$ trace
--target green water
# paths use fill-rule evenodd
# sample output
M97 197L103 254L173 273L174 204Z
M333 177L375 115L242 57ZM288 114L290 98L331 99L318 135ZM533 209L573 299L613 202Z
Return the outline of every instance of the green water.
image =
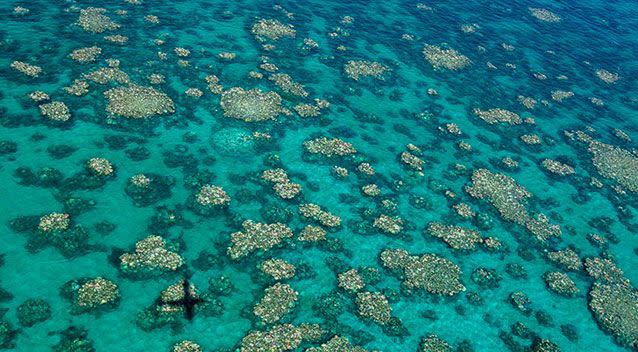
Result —
M629 152L609 163L610 173L598 166L588 150L593 142L566 137L565 131L584 131L594 140L633 152L636 143L616 137L614 127L637 139L636 5L632 2L534 3L450 2L419 4L412 2L313 2L205 1L152 2L154 1L7 1L0 5L0 218L1 231L0 302L0 348L27 351L170 351L177 341L192 340L206 351L250 351L241 341L253 331L267 331L280 324L319 324L324 333L316 339L295 344L293 351L316 347L338 334L367 350L415 351L428 334L436 334L457 351L540 351L539 341L550 340L563 351L614 351L638 347L638 323L629 313L622 331L631 337L629 342L620 341L618 332L600 323L589 306L591 285L605 281L593 277L583 268L569 272L547 259L546 253L572 247L581 261L594 257L609 258L623 273L626 289L638 280L636 226L638 158ZM523 204L531 216L542 213L561 228L562 234L541 242L517 220L504 218L489 200L471 196L472 173L481 168L511 177L531 195ZM458 265L465 290L449 297L406 288L403 275L384 266L379 254L398 247L415 256L433 253ZM110 112L104 92L127 83L97 84L82 75L108 66L108 58L116 59L133 84L156 89L172 100L173 112L135 120ZM186 277L204 300L220 302L223 308L211 316L196 310L191 320L181 311L170 315L173 324L143 330L139 312L160 305L160 292ZM265 121L247 122L232 117L204 77L215 74L224 93L234 87L278 93L287 112ZM119 255L134 251L135 243L154 233L175 244L184 264L177 270L141 277L125 273ZM275 323L264 324L252 311L275 281L259 271L260 262L277 257L296 266L296 277L280 280L299 293L295 305ZM232 234L241 230L244 219L262 223L282 222L295 234L267 251L257 250L235 261L227 253ZM361 315L354 294L338 287L338 274L353 269L376 268L378 278L365 280L360 292L381 292L387 297L393 320L385 325ZM67 281L101 277L112 281L119 289L117 301L82 311L60 291ZM457 251L427 233L431 222L460 226L500 239L501 250ZM51 213L70 213L71 225L84 227L89 237L77 248L65 251L36 227L41 217ZM312 203L341 218L341 226L328 231L325 243L305 244L297 239L304 226L318 223L299 214L299 204ZM219 186L231 197L228 207L205 216L195 211L194 197L204 183ZM142 173L166 178L166 188L137 206L130 194L130 177ZM423 55L424 44L453 49L468 58L470 64L457 70L434 67ZM327 157L310 153L303 144L320 137L339 138L357 149L352 155ZM61 124L47 119L28 95L38 90L67 105L71 119ZM282 199L261 176L263 171L282 167L302 191L292 199ZM98 6L119 28L93 34L78 24L81 9ZM252 31L260 19L273 19L294 27L295 35L261 41ZM21 321L18 307L29 299L45 299L51 315L29 327ZM309 92L305 98L284 92L259 65L270 62ZM555 271L566 272L579 290L573 297L563 297L548 288L542 275ZM503 108L536 122L488 124L472 111ZM343 69L351 59L384 64L385 73L352 79ZM318 117L301 117L292 108L300 103L315 104L314 98L330 102ZM494 288L479 285L471 274L479 267L494 269L501 279ZM381 214L402 219L399 234L384 233L372 224ZM90 158L106 158L116 170L108 177L97 176L85 166ZM73 50L93 46L102 48L94 62L79 63L68 56ZM58 169L62 176L51 184L27 178L25 168L36 174L46 168ZM554 159L573 168L574 174L559 177L541 166L544 159ZM410 153L424 161L421 173L400 161L409 143L422 151ZM507 298L520 290L532 301L528 315L514 308ZM208 292L209 280L223 276L233 284L227 295ZM78 78L88 81L89 92L77 98L63 90ZM84 332L74 349L60 347L69 326ZM15 60L41 67L39 77L30 77L10 67ZM556 23L533 18L528 8L546 8L562 18ZM342 303L332 317L317 307L327 295ZM477 215L469 219L459 216L452 206L466 202ZM523 266L528 275L517 279L505 269L514 262ZM375 197L364 196L360 188L375 183L382 193ZM600 68L620 77L608 84L595 75ZM125 44L111 43L103 37L118 34L129 37ZM377 172L370 177L356 169L367 161ZM511 327L519 321L531 331L518 337ZM537 134L542 144L527 145L519 137ZM551 98L556 90L573 92L573 96L560 101ZM533 110L520 104L519 95L537 100ZM599 247L587 238L593 232L608 240ZM163 74L165 83L151 85L148 75ZM187 88L197 88L204 94L198 99L185 95ZM52 146L70 146L69 155L56 155ZM68 199L87 200L87 206L70 208ZM336 177L333 166L346 167L349 177ZM518 161L518 168L503 167L504 156ZM29 216L36 221L21 232L18 224ZM446 123L458 125L461 135L446 132ZM168 225L155 220L167 220L166 208L178 219ZM304 38L315 40L317 49L304 49ZM237 54L231 61L216 57L223 51ZM482 298L482 305L469 302L474 292ZM279 351L274 344L264 343L262 351ZM189 49L188 57L177 56L175 48ZM636 298L620 310L636 310ZM462 141L472 146L470 153L457 146ZM602 183L601 189L590 185L593 176ZM158 16L157 25L144 19L147 15ZM114 226L110 231L99 231L104 222ZM250 117L263 105L248 107ZM16 5L31 10L17 15ZM250 77L250 71L262 73L263 78ZM473 24L473 34L461 27ZM605 103L598 107L592 97Z

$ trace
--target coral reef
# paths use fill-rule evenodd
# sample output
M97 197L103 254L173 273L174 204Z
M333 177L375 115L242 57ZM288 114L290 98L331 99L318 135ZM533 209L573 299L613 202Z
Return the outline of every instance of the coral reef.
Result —
M145 87L132 84L128 86L113 88L105 92L104 95L108 101L106 109L108 113L128 118L137 119L147 118L158 115L170 114L175 111L174 104L171 98L167 95L151 87Z
M347 62L344 66L344 71L348 77L356 81L363 77L370 77L378 79L384 79L384 75L390 70L387 66L377 62L365 61L356 61L352 60Z
M461 272L459 267L455 264L447 259L431 254L427 254L420 256L413 256L403 249L386 249L381 253L380 258L383 265L390 269L400 270L404 273L403 285L409 289L424 289L429 292L435 294L451 296L465 290L465 286L461 283L460 278Z
M234 87L223 92L221 97L220 104L224 112L225 116L248 122L257 122L270 120L274 120L282 111L281 105L282 101L281 97L275 92L263 92L259 89L244 90L242 87Z
M445 69L452 70L458 70L466 67L471 63L470 59L466 56L451 48L444 48L434 45L426 44L423 49L423 54L426 60L432 65L435 70Z
M243 231L235 232L231 234L231 240L232 244L228 247L227 252L232 259L240 259L259 249L267 251L279 244L285 239L293 236L292 230L282 223L275 223L271 224L257 223L250 220L247 220L242 223Z
M256 304L253 310L254 314L266 323L270 324L278 321L285 315L289 313L291 309L295 306L298 298L298 294L289 284L276 283L276 284L265 289L264 295L257 305Z
M127 253L123 254L119 257L120 261L120 268L123 272L132 274L139 273L160 271L175 271L184 264L183 260L181 256L174 251L174 247L166 242L161 236L149 236L135 244L135 251L131 253Z

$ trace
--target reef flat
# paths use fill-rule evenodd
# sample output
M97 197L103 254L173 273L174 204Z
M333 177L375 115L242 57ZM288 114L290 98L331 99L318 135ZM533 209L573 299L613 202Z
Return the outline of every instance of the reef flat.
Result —
M72 352L131 351L216 352L451 351L638 351L638 151L635 141L638 137L638 5L631 1L531 2L292 1L8 0L0 3L0 300L0 350Z

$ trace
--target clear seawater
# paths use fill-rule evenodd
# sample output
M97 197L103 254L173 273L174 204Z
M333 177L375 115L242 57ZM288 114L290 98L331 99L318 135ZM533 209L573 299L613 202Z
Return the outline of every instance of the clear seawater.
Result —
M368 350L416 351L423 337L434 333L459 350L504 351L530 348L535 338L514 336L511 326L520 321L537 337L554 342L563 351L628 351L598 324L588 307L588 293L594 280L582 270L568 273L580 291L568 299L548 290L542 276L546 271L563 271L545 258L545 252L572 247L583 257L610 257L632 283L638 282L637 196L629 190L622 196L612 189L618 183L598 173L587 150L565 138L563 131L593 129L596 140L631 150L637 145L613 136L614 127L638 141L638 4L633 1L424 1L429 10L412 1L261 1L251 0L111 1L4 0L0 4L0 141L18 146L0 155L0 287L10 294L0 302L0 317L15 332L4 347L18 351L51 351L69 326L84 330L95 351L169 351L177 341L192 340L208 351L234 351L251 330L269 330L251 312L273 281L260 276L258 264L269 258L282 258L297 266L298 276L284 281L300 294L296 305L279 323L316 323L329 330L318 341L302 343L296 350L317 346L337 334ZM106 64L107 57L120 60L120 68L138 85L149 86L148 74L161 73L166 81L154 87L172 97L176 112L133 124L108 114L103 92L118 85L89 83L89 93L79 98L63 91L77 78ZM472 171L482 168L508 175L534 195L526 204L530 211L543 213L562 228L562 236L539 245L523 227L503 219L489 202L471 197L463 188L471 182ZM153 305L162 290L186 276L203 293L210 279L223 275L233 283L232 293L220 297L224 314L208 317L196 313L191 321L178 314L176 326L144 331L135 323L139 312ZM432 253L450 259L460 267L466 291L448 298L422 292L409 296L401 287L401 277L383 267L378 256L385 248L403 248L413 255ZM247 123L224 115L218 95L209 92L204 76L215 74L224 88L238 87L278 92L286 108L321 97L332 104L317 119L281 114L276 121ZM72 222L89 230L89 248L65 257L54 245L33 246L37 233L19 233L10 224L17 218L65 211L64 200L75 196L95 203L72 217ZM329 257L339 258L347 268L376 267L381 279L366 284L364 291L383 292L404 329L401 336L391 336L378 324L359 315L354 296L339 289L335 270L326 264ZM135 243L154 233L179 243L186 270L140 279L124 275L118 265L117 254L133 251ZM282 218L296 235L274 248L233 262L226 254L232 232L241 231L242 219L267 223L272 209L291 214ZM108 158L117 172L99 188L66 190L61 186L23 185L15 170L57 168L66 179L84 171L87 159ZM72 303L61 295L60 288L71 279L104 277L119 285L119 305L80 314L71 313ZM433 221L466 227L500 239L504 248L496 253L480 250L458 253L424 231ZM297 212L298 203L314 203L342 218L342 227L326 235L342 246L329 251L325 245L302 246L295 238L308 222ZM228 211L210 216L198 215L190 209L193 175L205 172L232 197ZM357 148L357 160L371 163L377 174L368 178L358 175L355 161L307 156L303 142L322 136L342 139ZM141 172L173 177L170 197L137 207L125 190L130 177ZM276 154L291 180L303 187L295 200L283 200L259 177ZM426 43L454 49L470 58L472 64L461 70L435 70L421 53ZM71 121L60 126L47 122L28 94L39 89L70 107ZM271 41L275 48L267 51L250 31L262 17L293 25L297 36ZM100 34L88 33L76 24L80 8L101 7L121 28ZM535 120L535 125L487 124L472 112L476 108L504 108ZM30 298L44 299L51 306L51 318L28 327L17 321L18 306ZM301 98L281 91L259 67L265 57L310 93ZM379 62L391 69L380 79L368 76L355 81L344 74L343 65L352 59ZM381 212L404 219L401 235L383 234L370 225ZM324 294L340 296L343 311L332 322L314 308ZM422 150L423 176L406 167L398 157L411 142ZM494 268L501 278L498 287L484 288L471 279L477 267ZM560 178L545 171L540 162L549 157L573 166L576 174ZM81 64L67 57L75 49L96 45L103 50L95 62ZM457 215L451 206L463 202L492 221L487 227ZM152 218L164 208L176 210L184 220L173 226L151 227ZM533 313L525 315L508 303L509 294L518 290L529 296ZM30 79L9 67L16 60L42 67L43 75ZM241 137L255 132L269 133L272 139L261 147L241 145ZM531 16L528 7L548 9L562 18L558 23L543 22ZM526 279L515 279L504 270L509 263L520 263L527 271ZM586 237L593 232L612 239L605 248L595 247ZM76 151L57 159L48 150L55 145L69 145ZM190 49L189 67L179 67L175 47ZM380 187L381 197L364 197L360 188L371 182ZM621 77L613 84L604 83L595 74L601 68ZM538 134L543 144L530 147L518 138L524 134ZM335 164L347 167L351 175L339 180L330 170ZM537 99L536 108L527 109L516 100L519 95ZM574 96L559 102L550 97L554 90L572 91ZM102 38L115 33L129 37L125 44L114 44ZM508 156L520 162L517 169L504 169L499 161ZM142 146L150 153L144 160L131 159L131 152ZM203 253L217 259L210 267L194 263ZM441 131L450 122L463 131L459 137ZM473 291L483 297L483 305L470 304L466 296ZM195 87L205 92L200 99L188 98L184 91ZM303 38L311 38L319 44L315 50L303 51ZM106 221L115 225L111 233L97 231L96 224ZM539 311L551 315L552 324L543 324L536 318ZM396 202L396 211L382 210L384 198ZM460 140L472 145L472 153L463 152L456 146ZM429 206L416 208L410 198L423 197ZM570 325L578 337L569 340L561 327ZM234 61L217 59L220 52L236 53ZM600 190L588 185L592 176L605 183ZM14 14L16 5L31 10L25 15ZM159 25L144 21L146 15L158 16ZM265 74L261 80L248 77L251 70ZM475 25L473 34L462 31L462 25ZM591 96L603 100L604 106L593 105ZM166 61L158 59L158 50L167 53ZM352 23L342 23L344 16L352 16ZM515 343L505 344L507 334Z

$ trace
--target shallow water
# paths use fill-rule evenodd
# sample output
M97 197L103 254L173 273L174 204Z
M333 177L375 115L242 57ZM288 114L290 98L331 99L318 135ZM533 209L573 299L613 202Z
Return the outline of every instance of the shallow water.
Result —
M635 153L637 109L638 8L632 1L563 3L543 2L339 2L179 1L162 4L152 1L39 1L3 1L0 8L0 217L2 239L0 274L0 348L24 351L171 351L178 341L193 340L206 351L299 350L320 346L336 334L367 350L415 351L427 335L436 334L457 351L543 350L538 345L550 341L563 351L620 351L638 347L638 320L628 318L621 333L601 323L589 306L591 286L600 283L631 289L638 280L637 208L638 158ZM468 191L474 171L482 169L509 176L530 194L522 203L530 217L541 213L561 229L561 235L538 241L522 217L506 218L493 205ZM384 267L380 253L399 247L415 257L432 253L458 264L463 290L448 297L406 286L404 273ZM128 83L97 84L82 75L110 65L105 59L116 59L132 84L153 88L173 102L169 113L150 113L144 118L128 118L110 108L105 92ZM260 264L273 257L297 266L295 277L279 280L297 292L296 302L277 322L265 323L252 311L276 280L260 272ZM196 289L201 301L222 303L223 309L207 314L197 302L192 320L182 311L164 314L172 323L145 330L140 315L147 308L167 307L159 298L163 289L186 278ZM121 266L121 254L133 252L136 243L152 234L162 236L183 259L179 269L133 275ZM266 250L255 250L236 260L227 253L232 234L243 230L242 221L285 224L295 234ZM283 324L319 323L324 333L284 349L271 342L250 350L244 336ZM455 250L426 231L432 222L460 226L500 240L500 249ZM547 253L570 247L581 261L596 257L611 259L629 282L609 282L593 276L584 268L568 271L547 258ZM105 277L118 286L117 299L84 305L62 291L65 282ZM246 122L271 105L263 100L239 106L235 112L219 103L232 87L278 93L282 109L263 121ZM320 224L299 214L299 204L312 203L341 218L341 225L327 232L327 241L303 244L298 238L304 226ZM60 241L70 230L43 231L41 217L53 213L69 213L70 227L81 226L89 237L66 251ZM364 291L384 293L393 319L382 323L360 313L356 296ZM467 66L453 70L430 63L422 54L426 44L453 49L467 60ZM331 156L310 153L307 142L321 137L338 138L356 148L355 154ZM302 191L291 199L282 199L261 174L280 167ZM118 27L94 34L81 26L81 9L100 8ZM231 199L227 206L202 207L195 196L205 183L221 187ZM567 273L579 291L567 298L549 289L543 276L555 271ZM276 85L262 63L271 63L305 88L307 96L297 96ZM374 269L355 293L339 287L338 275L352 268L363 272ZM351 78L343 68L352 60L384 65L382 74ZM516 113L521 123L488 123L473 111L500 108ZM279 39L258 37L254 25L262 19L275 19L288 28ZM32 324L25 324L24 301L43 298L51 312ZM50 121L37 106L52 101L65 102L71 117L66 121ZM589 150L599 142L631 151L614 160L608 155L596 160ZM315 98L331 103L315 117L301 117L293 108L299 104L316 104ZM82 63L68 57L76 49L93 46L102 48L94 61ZM386 233L373 225L381 215L400 218L400 232ZM473 273L478 267L494 269L500 279L491 286L481 285ZM531 300L530 312L521 312L508 301L512 292L524 292ZM107 158L114 171L103 177L86 165L91 158ZM550 158L574 169L563 177L546 170L541 163ZM224 276L233 286L226 295L209 290L209 280ZM77 97L64 91L77 78L88 82L88 93ZM35 78L11 67L16 60L42 68ZM560 18L547 22L532 16L529 8L545 8ZM318 306L326 296L342 303L332 316ZM476 215L464 219L452 206L466 202ZM505 269L514 262L526 269L526 278L516 278ZM401 160L404 151L423 161L420 171ZM144 173L151 185L135 188L130 177ZM48 184L41 174L55 168L63 175ZM361 188L374 183L381 191L376 197L365 196ZM28 97L34 90L48 93L49 101L36 102ZM531 146L519 138L524 135L538 135L541 144ZM137 110L154 105L137 97L129 98ZM129 38L125 44L112 43L103 37L118 34ZM365 161L377 172L370 176L356 168ZM164 83L149 83L150 74L164 75ZM216 75L221 86L209 86L205 76ZM335 175L334 165L348 169L348 177ZM201 90L201 98L186 96L189 87ZM519 162L514 169L503 165L505 156ZM535 99L534 107L522 105L519 96ZM511 326L520 322L530 331L520 334ZM69 153L56 153L52 146L69 145ZM223 51L237 54L231 61L217 57ZM574 93L560 102L555 91ZM606 240L602 245L590 240L591 233ZM189 56L179 56L175 48L189 49ZM482 304L471 303L474 292L482 298ZM620 310L637 309L636 299ZM77 340L65 338L74 326ZM72 206L80 197L90 205ZM318 45L309 49L306 38ZM538 318L549 314L551 323ZM459 147L465 141L472 151Z

